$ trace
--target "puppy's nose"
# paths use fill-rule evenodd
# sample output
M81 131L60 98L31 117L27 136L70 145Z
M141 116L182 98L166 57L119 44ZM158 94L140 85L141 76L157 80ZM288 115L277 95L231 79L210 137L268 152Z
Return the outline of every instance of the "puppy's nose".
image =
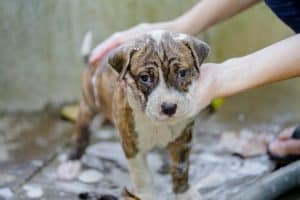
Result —
M165 114L169 116L173 116L171 115L175 114L177 108L177 104L171 103L169 103L163 102L161 106L162 112Z

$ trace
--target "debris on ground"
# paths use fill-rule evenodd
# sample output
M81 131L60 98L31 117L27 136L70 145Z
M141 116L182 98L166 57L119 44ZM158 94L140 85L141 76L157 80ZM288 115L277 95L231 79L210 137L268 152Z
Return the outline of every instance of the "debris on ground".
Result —
M33 185L27 184L25 186L24 184L22 188L25 190L26 194L26 196L31 199L41 199L41 197L42 197L44 193L41 187L37 185Z
M13 197L13 193L10 188L6 188L8 187L4 188L0 188L0 200L1 198L8 199L9 199Z
M77 119L79 112L79 104L68 104L61 108L61 109L60 113L63 119L66 119L70 121L75 122Z
M62 164L58 166L57 171L57 178L61 180L68 181L74 180L78 175L80 171L82 166L81 162L76 160L77 161L70 160L72 161L67 161L62 163Z
M222 132L220 141L225 150L229 153L238 155L245 158L250 157L262 155L266 154L268 142L269 143L273 137L272 134L268 133L258 133L248 130L244 129L239 132L229 131L223 133Z
M95 130L90 144L81 160L73 163L72 173L66 171L62 168L57 168L66 160L68 149L63 147L70 139L69 132L73 131L73 124L42 115L40 116L21 117L17 119L1 120L2 124L6 124L5 132L1 132L3 138L13 138L10 142L17 142L17 149L8 151L9 158L14 159L12 163L0 161L0 198L8 199L10 197L20 200L35 199L76 200L80 193L82 198L95 199L107 199L120 198L124 187L132 191L132 187L127 166L127 162L119 142L116 129L110 125L106 125L99 130ZM199 191L205 200L225 200L245 189L269 173L274 169L273 164L263 152L261 146L265 145L269 135L257 135L259 141L256 141L254 135L259 133L252 131L236 133L236 132L224 134L206 132L196 133L199 128L196 123L190 159L190 185L194 191ZM166 153L162 150L156 150L148 153L147 160L154 179L155 185L159 195L166 200L171 200L175 198L172 192L171 177L169 173L169 161ZM240 150L245 141L251 142L251 148L246 146L248 155L241 151L225 151L223 146L231 147L230 142L238 144ZM57 178L57 174L64 175L74 174L63 180ZM249 153L252 147L260 150ZM222 137L224 142L215 142ZM244 156L236 156L236 152Z
M78 180L84 183L97 183L103 178L103 174L98 171L94 169L87 169L89 170L85 170L80 173L78 177Z

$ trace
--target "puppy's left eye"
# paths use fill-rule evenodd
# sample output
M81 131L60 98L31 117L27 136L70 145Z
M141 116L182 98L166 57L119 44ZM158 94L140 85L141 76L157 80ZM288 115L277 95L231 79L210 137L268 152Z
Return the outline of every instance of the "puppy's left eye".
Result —
M144 84L149 85L152 83L152 78L150 74L148 73L141 73L139 76L139 81Z
M189 70L187 69L180 69L179 71L178 69L177 76L179 79L183 79L187 77L189 72Z

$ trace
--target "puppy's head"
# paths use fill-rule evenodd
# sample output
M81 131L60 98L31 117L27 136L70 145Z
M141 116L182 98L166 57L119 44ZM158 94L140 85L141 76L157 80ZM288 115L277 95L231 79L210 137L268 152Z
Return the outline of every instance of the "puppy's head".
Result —
M207 44L193 37L187 35L162 31L154 31L136 40L129 44L123 45L114 52L109 59L109 63L119 75L119 80L124 80L127 84L128 99L131 107L143 111L151 120L156 121L173 122L185 118L193 110L191 100L187 94L193 84L200 74L200 66L208 54L209 48Z

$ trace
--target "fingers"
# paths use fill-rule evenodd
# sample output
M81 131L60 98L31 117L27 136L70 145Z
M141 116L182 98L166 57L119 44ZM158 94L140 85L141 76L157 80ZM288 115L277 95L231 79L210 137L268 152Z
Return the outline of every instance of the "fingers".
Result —
M279 134L278 139L281 140L286 140L290 139L292 135L296 128L295 126L291 127L285 129Z
M275 154L284 156L287 155L299 155L300 153L300 140L294 139L284 140L286 141L277 140L275 141L270 144L270 151Z
M282 143L282 148L284 148L287 154L295 155L299 155L300 153L300 140L294 139L289 139L291 140L287 140L283 142Z
M126 30L127 31L118 32L114 34L106 40L97 46L93 51L90 57L89 63L93 65L97 64L105 55L113 49L121 45L124 41L128 41L133 39L143 34L148 31L152 30L155 28L164 28L158 26L147 24L149 23L143 23Z
M270 151L275 154L284 156L285 155L299 155L300 153L300 140L294 139L291 138L292 135L296 128L295 126L291 127L290 127L283 130L275 141L270 144Z
M90 57L89 63L93 65L97 64L105 55L113 49L119 46L126 41L130 40L139 36L148 31L152 30L156 26L152 26L147 23L143 23L124 31L115 33L110 37L106 40L97 46L93 51Z

